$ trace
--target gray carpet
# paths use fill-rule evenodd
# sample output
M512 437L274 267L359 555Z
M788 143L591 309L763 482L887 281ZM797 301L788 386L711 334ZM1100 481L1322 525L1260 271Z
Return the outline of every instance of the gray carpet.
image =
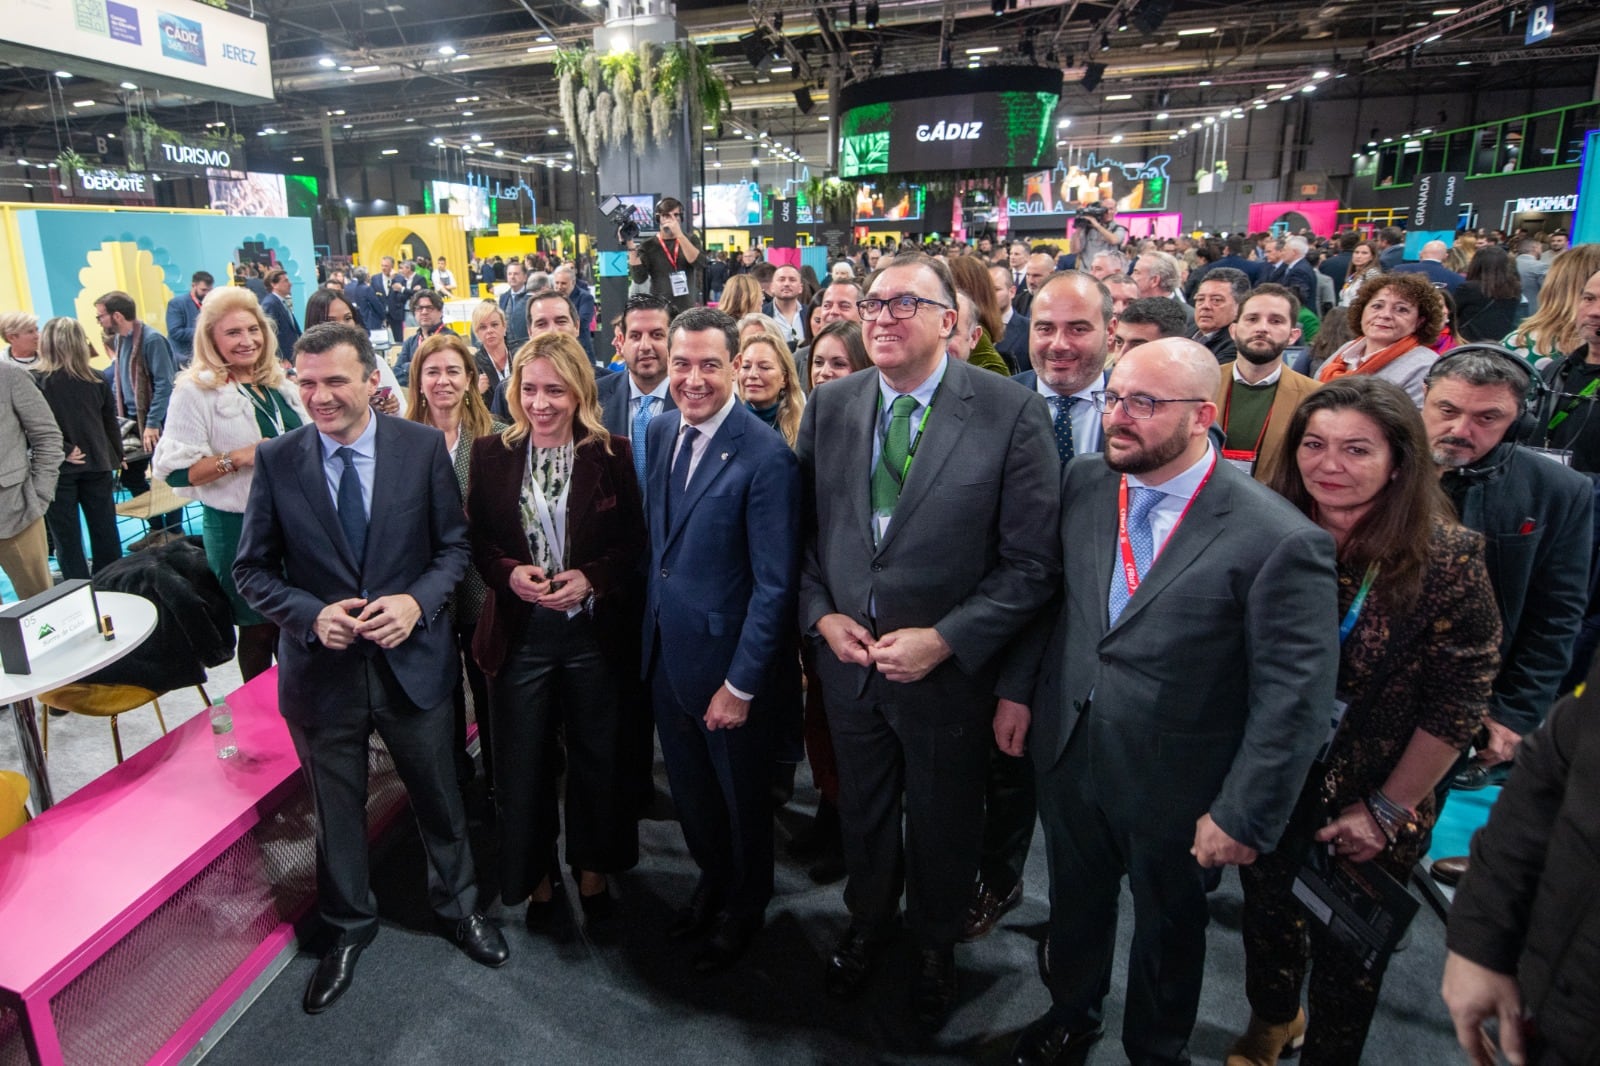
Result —
M859 1001L842 1005L822 993L822 962L846 923L838 885L814 886L800 868L782 862L781 842L804 821L799 809L816 798L804 782L795 804L780 814L780 880L767 925L748 958L730 972L707 979L692 974L685 951L664 936L671 915L692 890L696 875L673 821L643 823L641 866L620 880L620 929L612 942L594 943L570 920L553 933L535 937L524 929L522 907L489 911L505 928L513 959L497 972L477 967L432 932L423 895L422 853L409 823L388 842L374 875L385 921L381 935L363 956L352 990L330 1012L311 1018L298 1005L315 960L304 953L288 966L205 1058L209 1066L323 1062L400 1064L593 1063L910 1063L1007 1062L1015 1034L1049 1005L1033 960L1048 912L1042 841L1038 836L1028 864L1025 901L984 942L960 948L961 1004L945 1030L933 1038L921 1034L905 1002L913 958L909 944L898 944ZM1437 989L1443 961L1442 927L1425 907L1408 948L1391 965L1365 1062L1445 1064L1461 1061ZM1230 873L1213 900L1208 979L1191 1048L1197 1062L1218 1062L1249 1015L1243 996L1239 881ZM1107 1010L1107 1038L1088 1054L1091 1065L1125 1061L1118 1040L1124 971L1119 964ZM473 838L483 880L492 881L494 849L490 833L476 826ZM1118 959L1125 959L1131 935L1131 906L1125 894ZM565 895L576 912L576 889L569 884Z

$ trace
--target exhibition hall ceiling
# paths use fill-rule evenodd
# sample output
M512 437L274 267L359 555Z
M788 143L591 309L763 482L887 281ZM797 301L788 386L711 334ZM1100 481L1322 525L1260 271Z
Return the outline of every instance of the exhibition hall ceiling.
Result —
M1593 3L1561 2L1553 36L1525 45L1531 2L1376 0L1233 2L1226 0L832 0L774 0L742 6L683 0L676 9L682 31L705 49L729 86L733 103L719 133L707 133L707 157L746 177L752 154L784 168L827 169L829 87L879 74L926 72L934 96L941 67L1033 63L1063 70L1061 110L1075 145L1155 143L1182 126L1225 110L1288 106L1283 99L1458 94L1480 91L1525 92L1527 112L1540 109L1540 89L1579 87L1592 92L1600 59L1600 12ZM118 133L140 109L167 128L197 135L219 122L243 135L253 160L322 162L326 136L339 163L448 159L460 167L462 145L491 143L470 158L480 168L511 168L561 160L570 147L558 116L555 49L626 43L626 35L602 28L607 8L580 0L229 0L228 10L266 23L275 101L246 107L74 72L66 61L60 75L0 46L0 157L72 148L89 155L95 138ZM1445 112L1418 117L1427 125L1467 124L1483 116ZM810 115L795 106L798 89L816 101ZM762 156L763 144L783 146L781 160Z

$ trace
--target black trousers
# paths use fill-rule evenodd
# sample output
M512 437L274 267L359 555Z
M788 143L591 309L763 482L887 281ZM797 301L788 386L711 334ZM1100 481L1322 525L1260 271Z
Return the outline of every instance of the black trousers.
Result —
M1030 848L1037 819L1036 783L1031 756L1014 757L1001 752L991 739L986 788L985 816L979 872L981 881L1000 897L1007 896L1021 879Z
M451 758L451 705L447 702L424 709L411 701L380 653L359 658L368 692L365 713L347 720L312 724L289 721L288 726L311 791L316 817L318 913L343 942L369 936L377 924L377 905L370 888L366 809L368 786L368 737L375 728L385 743L408 794L427 856L429 901L438 917L451 922L470 915L477 907L475 869L467 835L467 824Z
M1078 1032L1100 1025L1103 1001L1110 988L1121 881L1127 875L1134 904L1135 933L1129 959L1122 1047L1133 1064L1188 1063L1187 1043L1195 1023L1204 970L1208 913L1206 895L1211 879L1188 852L1193 840L1157 834L1144 824L1128 824L1108 816L1099 799L1088 750L1092 721L1081 720L1060 761L1038 776L1038 804L1044 827L1050 875L1049 982L1055 1020ZM1107 789L1136 787L1132 782L1109 780Z
M619 710L616 686L599 648L592 620L584 613L568 619L564 613L535 606L495 679L493 699L496 800L500 826L502 899L510 906L525 901L548 873L558 825L555 808L559 762L559 726L566 743L566 856L569 867L600 873L620 872L638 863L637 831L619 782Z
M774 726L764 693L754 701L745 724L732 729L708 730L704 721L708 705L688 706L680 703L657 654L652 683L652 703L671 792L687 846L708 888L722 899L725 911L741 917L763 914L774 890L774 831L771 795Z
M78 471L68 464L63 466L57 483L56 494L45 515L46 523L55 544L55 552L63 577L69 579L89 579L91 572L84 550L79 514L88 528L95 574L121 557L122 553L113 498L113 475L111 471Z
M993 701L948 663L920 683L890 683L874 670L863 691L858 692L860 670L842 665L827 648L818 649L818 672L823 682L827 720L838 764L841 835L848 878L843 899L855 922L879 927L893 919L904 884L908 927L922 949L945 949L958 942L976 872L983 830L985 768L992 741Z

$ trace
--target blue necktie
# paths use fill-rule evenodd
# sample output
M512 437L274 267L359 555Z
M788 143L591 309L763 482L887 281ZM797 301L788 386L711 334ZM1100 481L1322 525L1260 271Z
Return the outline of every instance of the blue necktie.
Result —
M668 499L668 513L669 519L681 504L690 475L693 447L700 431L691 425L683 429L680 444L669 474Z
M1127 533L1140 579L1148 575L1154 553L1154 540L1150 517L1151 510L1162 500L1164 494L1158 490L1130 485L1130 503L1127 524ZM1108 604L1110 625L1114 626L1130 600L1127 583L1122 567L1120 547L1110 583Z
M651 409L656 400L655 396L644 396L640 398L638 410L633 419L631 429L631 440L635 470L641 489L644 485L646 466L646 432L652 417Z
M1054 408L1053 429L1059 457L1063 464L1075 457L1075 451L1071 413L1076 397L1051 396L1050 401Z
M334 454L342 460L343 466L338 485L337 507L340 524L358 566L363 564L368 525L360 479L353 461L355 454L350 447L339 447Z

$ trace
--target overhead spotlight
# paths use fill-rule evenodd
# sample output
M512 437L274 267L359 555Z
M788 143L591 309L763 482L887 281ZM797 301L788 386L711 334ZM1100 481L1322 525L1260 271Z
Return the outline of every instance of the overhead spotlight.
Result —
M1157 95L1156 102L1158 107L1165 110L1170 104L1170 91L1166 90L1161 90Z
M756 30L740 37L739 42L750 65L760 73L765 73L772 63L772 51L764 31Z
M997 17L1004 15L1006 8L1006 0L991 0L991 10L993 15Z
M881 42L877 42L873 46L871 53L871 72L876 73L881 69L883 62L883 46Z
M1104 52L1109 51L1111 47L1109 34L1102 34L1099 43L1099 51Z
M1171 0L1141 0L1132 10L1130 15L1133 26L1146 36L1154 35L1169 14L1173 5Z
M868 0L865 9L865 20L866 26L870 29L874 29L878 27L880 9L878 0Z
M794 91L794 97L796 105L802 115L809 115L814 108L814 101L808 88L802 87Z
M1091 61L1084 64L1084 73L1080 83L1082 88L1089 93L1097 89L1107 69L1106 64Z

